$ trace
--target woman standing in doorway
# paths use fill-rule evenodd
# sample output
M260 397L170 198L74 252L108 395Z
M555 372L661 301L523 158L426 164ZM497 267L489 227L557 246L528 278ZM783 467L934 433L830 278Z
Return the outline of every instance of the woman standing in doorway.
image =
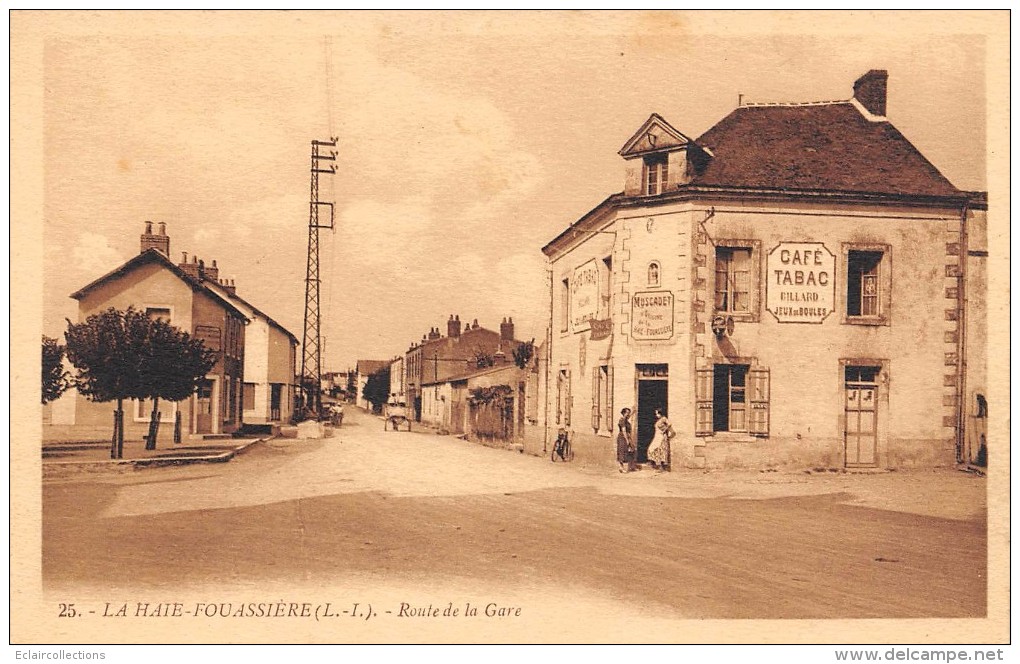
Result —
M673 436L673 430L668 420L663 413L661 409L655 409L655 433L647 451L647 458L660 472L666 470L670 463L670 441Z
M631 409L627 408L621 409L621 417L618 423L617 454L620 472L631 472L635 469L636 453L636 447L633 440L632 429L630 421Z

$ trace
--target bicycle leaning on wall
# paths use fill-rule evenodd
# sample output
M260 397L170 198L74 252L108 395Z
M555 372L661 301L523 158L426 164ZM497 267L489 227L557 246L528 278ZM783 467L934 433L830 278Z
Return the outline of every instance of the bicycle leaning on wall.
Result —
M567 430L561 428L558 432L557 437L551 455L551 462L561 461L565 462L572 461L574 457L574 451L573 451L569 433Z

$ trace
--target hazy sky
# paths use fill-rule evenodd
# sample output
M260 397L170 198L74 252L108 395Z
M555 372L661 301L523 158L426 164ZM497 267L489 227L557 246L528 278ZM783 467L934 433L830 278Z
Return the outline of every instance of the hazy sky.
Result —
M542 337L548 304L542 245L623 184L623 162L616 152L652 111L695 138L734 109L739 92L749 101L800 101L849 99L855 78L874 67L889 70L888 118L959 188L985 188L985 47L983 37L953 34L954 21L818 14L808 27L753 14L750 19L732 13L688 14L320 14L138 16L140 23L126 28L109 15L68 23L44 41L44 333L58 336L77 308L67 295L136 254L144 220L166 221L175 262L183 250L219 264L221 277L234 278L240 294L302 337L309 184L309 141L339 136L338 174L322 178L322 199L336 201L337 232L323 231L321 260L324 369L344 369L358 359L391 358L453 313L496 330L502 316L513 315L519 338Z

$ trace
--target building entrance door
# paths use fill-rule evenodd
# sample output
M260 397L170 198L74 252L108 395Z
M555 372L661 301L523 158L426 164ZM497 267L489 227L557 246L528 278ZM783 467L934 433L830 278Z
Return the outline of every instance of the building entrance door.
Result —
M877 465L877 412L878 392L877 377L880 368L875 366L849 366L845 366L845 429L844 434L846 467L873 467Z
M213 411L212 407L213 399L213 381L206 379L199 384L196 395L196 433L203 434L213 433Z
M660 409L666 413L668 404L668 364L650 364L648 365L637 365L638 382L636 423L637 443L637 462L647 462L647 450L655 434L655 410Z

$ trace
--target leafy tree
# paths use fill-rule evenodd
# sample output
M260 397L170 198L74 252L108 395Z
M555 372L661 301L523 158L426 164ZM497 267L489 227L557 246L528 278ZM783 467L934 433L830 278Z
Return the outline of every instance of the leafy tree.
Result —
M158 428L158 398L179 401L191 395L205 375L215 365L216 355L197 340L165 321L151 319L144 313L130 307L123 312L112 308L88 317L83 323L73 324L69 321L65 335L68 357L77 370L74 383L78 390L93 402L117 401L111 454L112 458L123 458L123 399L153 399L153 418L156 426L151 426L146 449L153 449Z
M186 332L161 319L150 320L145 361L142 368L142 384L147 398L153 399L149 433L146 443L146 449L155 450L160 421L158 404L161 397L174 403L188 398L195 392L199 384L216 363L217 355L215 351L207 349L202 341L193 338Z
M526 368L534 355L535 345L534 337L531 341L520 344L515 348L513 350L513 356L516 366L522 369Z
M361 396L372 404L373 411L378 412L388 399L390 383L390 368L387 366L369 375Z
M483 349L476 349L472 360L477 368L485 368L495 366L495 356Z
M70 386L70 374L63 369L63 359L66 349L57 340L43 335L42 340L42 388L41 403L45 404L57 400Z

